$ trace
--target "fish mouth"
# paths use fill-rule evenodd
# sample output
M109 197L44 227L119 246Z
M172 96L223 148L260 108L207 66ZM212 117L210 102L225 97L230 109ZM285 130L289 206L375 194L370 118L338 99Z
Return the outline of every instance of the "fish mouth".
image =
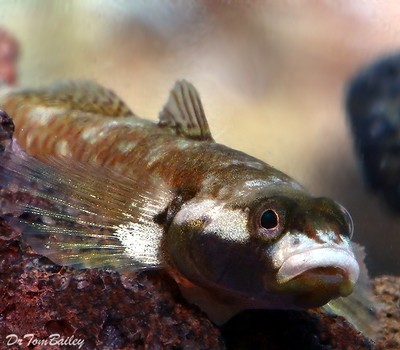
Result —
M297 253L287 258L281 266L277 274L277 281L279 285L287 284L292 285L293 288L306 290L310 291L314 289L325 290L336 290L337 296L345 296L350 294L359 276L359 266L352 252L346 249L329 247L323 247Z

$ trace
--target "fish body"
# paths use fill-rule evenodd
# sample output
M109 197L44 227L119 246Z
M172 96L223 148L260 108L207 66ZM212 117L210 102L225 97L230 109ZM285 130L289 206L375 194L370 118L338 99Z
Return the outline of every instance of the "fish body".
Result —
M32 193L50 203L48 207L19 204L26 211L37 216L35 220L24 219L23 235L36 250L61 264L83 267L111 267L117 270L165 268L177 282L186 298L200 306L214 322L223 323L241 310L252 308L297 309L322 306L333 299L349 295L358 280L360 269L350 241L353 231L352 219L343 207L330 199L312 196L295 180L260 160L215 142L212 138L198 93L190 83L182 81L175 85L157 123L139 118L111 91L91 82L64 82L39 90L18 90L3 96L1 106L14 118L16 139L5 148L0 173L0 181L6 184L17 180L19 190ZM30 153L20 156L21 148Z

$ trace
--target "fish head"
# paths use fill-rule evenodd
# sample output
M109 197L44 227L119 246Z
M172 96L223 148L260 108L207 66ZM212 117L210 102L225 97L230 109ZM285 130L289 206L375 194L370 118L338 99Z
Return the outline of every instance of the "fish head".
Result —
M271 246L268 251L274 270L273 279L267 282L273 290L292 295L292 306L302 308L319 307L336 298L348 296L352 291L359 277L360 269L351 245L351 240L354 229L352 218L345 208L331 199L322 197L317 198L306 195L299 195L292 198L284 196L277 196L271 200L277 203L278 211L272 204L274 215L264 209L260 217L259 233L269 236L271 230L276 232L279 237ZM270 228L275 222L278 217L280 222L274 228ZM267 216L267 222L263 216ZM272 215L274 220L269 219Z
M358 278L359 267L352 249L350 241L353 233L353 223L348 211L331 199L313 197L303 190L284 185L272 189L252 189L236 197L233 192L225 198L195 198L185 204L175 216L168 232L166 244L171 266L190 282L205 289L221 300L235 299L250 308L293 309L319 307L337 297L350 295Z

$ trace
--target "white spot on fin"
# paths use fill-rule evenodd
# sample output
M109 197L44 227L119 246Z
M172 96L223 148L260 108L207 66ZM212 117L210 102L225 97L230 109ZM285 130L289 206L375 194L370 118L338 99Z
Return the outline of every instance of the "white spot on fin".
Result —
M184 80L177 81L171 92L167 102L160 114L160 121L158 125L173 128L178 135L197 140L204 140L213 141L198 92L192 84Z

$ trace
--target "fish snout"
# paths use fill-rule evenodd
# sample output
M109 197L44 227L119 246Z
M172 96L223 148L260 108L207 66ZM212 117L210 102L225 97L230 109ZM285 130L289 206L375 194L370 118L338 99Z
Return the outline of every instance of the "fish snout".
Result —
M317 248L293 254L284 261L277 273L277 282L281 289L295 293L294 301L298 307L318 307L323 305L334 298L348 296L352 291L359 277L360 269L353 253L347 249L331 247L326 247L322 248Z

